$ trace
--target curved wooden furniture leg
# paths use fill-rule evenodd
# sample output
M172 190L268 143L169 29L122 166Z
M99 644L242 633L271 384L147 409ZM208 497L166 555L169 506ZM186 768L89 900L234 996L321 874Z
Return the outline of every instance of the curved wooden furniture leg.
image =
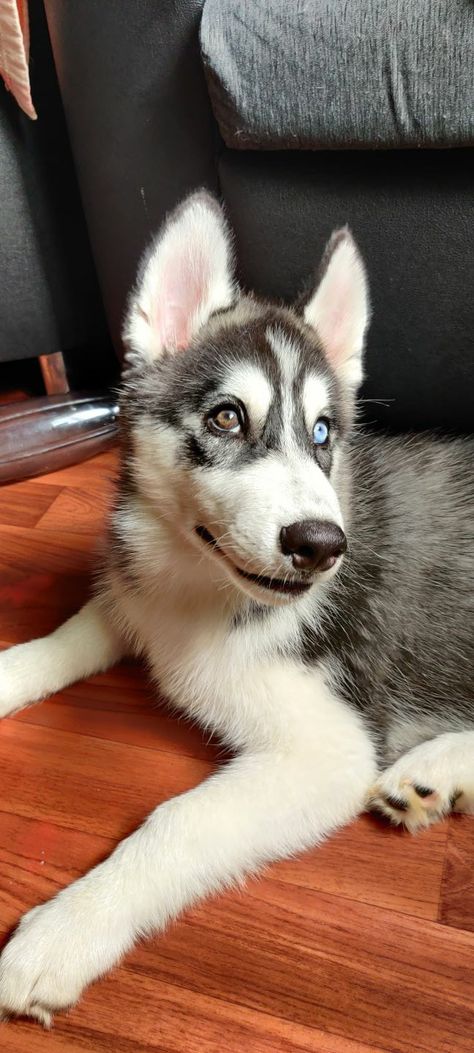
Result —
M39 356L39 362L45 388L48 395L64 394L69 392L70 388L67 376L66 368L63 354L60 351L49 355L43 355Z

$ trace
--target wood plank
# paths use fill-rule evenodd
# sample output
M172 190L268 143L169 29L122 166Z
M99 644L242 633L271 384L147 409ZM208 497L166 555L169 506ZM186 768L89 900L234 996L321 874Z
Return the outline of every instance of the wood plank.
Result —
M442 924L474 932L474 817L470 816L453 815L449 821L449 832L444 872L441 890L439 917Z
M341 831L323 845L297 859L281 862L274 869L279 880L402 911L419 917L436 918L448 825L440 824L416 838L384 826L365 815L358 822ZM204 744L199 730L177 721L152 707L148 698L149 688L140 669L130 666L110 672L85 683L70 688L55 699L29 708L14 719L19 722L122 742L201 759L216 763L220 754L219 745ZM420 870L424 881L419 880Z
M238 912L237 925L224 925L226 944L225 955L232 960L239 959L237 991L230 991L228 1006L215 991L216 1002L211 999L205 985L180 986L170 989L169 982L161 979L163 971L162 956L169 957L168 936L156 939L133 953L129 964L115 971L110 979L91 989L80 1006L67 1018L59 1018L54 1034L59 1036L57 1048L62 1049L64 1040L95 1043L91 1048L103 1049L111 1034L125 1039L133 1026L134 1041L143 1042L144 1047L175 1050L217 1048L221 1027L226 1026L226 1050L248 1048L237 1043L246 1041L253 1027L255 1044L247 1047L264 1051L275 1049L340 1051L344 1053L372 1053L381 1047L331 1035L331 1045L315 1024L294 1023L279 1016L257 1015L240 1003L242 992L241 976L247 971L252 984L252 967L247 965L248 946L240 928L244 923L260 954L260 938L273 940L272 932L280 927L273 923L267 937L262 929L262 909L261 896L265 883L251 884L249 898L230 896L226 910ZM1 815L0 860L0 911L2 932L10 930L24 910L46 899L109 853L112 846L111 839L62 828L48 821ZM197 936L205 956L215 954L215 912L222 910L222 902L204 905L181 922L186 940L189 927L197 921ZM35 1043L27 1048L42 1049L43 1034L35 1025L25 1023L6 1029L6 1037L22 1035ZM179 1046L183 1034L182 1025L188 1019L192 1025L189 1045ZM279 956L284 970L286 958L289 971L293 957L285 946ZM152 1025L156 1008L159 1013L161 1046ZM148 1007L147 1013L136 1014L137 999ZM214 919L201 930L203 914ZM195 934L191 933L191 956L195 953ZM262 972L260 982L265 982L266 973Z
M86 567L90 568L94 565L95 547L99 552L99 545L95 545L89 534L77 533L71 530L54 532L37 527L33 530L25 528L2 525L0 529L0 572L8 573L14 565L17 574L42 570L58 574L71 573L82 574Z
M90 459L54 472L41 476L41 482L46 485L61 486L75 486L88 488L96 483L109 484L115 479L118 467L119 457L117 449L111 449Z
M279 863L275 871L279 880L318 891L325 892L433 920L437 918L449 823L440 823L414 837L405 831L393 828L365 814L356 822L338 832L322 845L298 858Z
M3 813L13 813L97 835L110 837L117 841L141 823L149 812L161 802L198 784L215 766L212 762L158 750L102 740L44 727L40 729L11 717L2 721L0 728L0 769L2 773L0 801L0 840L2 835Z
M0 815L0 939L16 925L22 913L52 896L61 888L71 883L109 854L115 845L113 839L73 829L65 828L46 820L26 817L3 811Z
M97 562L94 539L89 535L47 530L1 526L0 531L0 642L4 645L23 641L49 632L82 605L89 592L93 569Z
M200 730L166 711L166 703L159 699L143 668L139 664L123 664L84 682L76 684L50 699L28 708L16 715L16 720L31 724L133 745L146 747L208 760L223 756L222 748L217 744L206 743Z
M142 974L137 991L137 976L122 968L98 987L92 988L84 1001L66 1017L58 1017L53 1032L46 1032L34 1024L22 1021L11 1022L2 1031L2 1053L69 1053L73 1048L88 1053L136 1053L152 1050L156 1053L251 1053L383 1053L382 1049L324 1034L320 1031L254 1011L162 982Z
M4 486L0 488L0 524L5 525L27 527L34 527L55 501L61 493L61 487L52 485L47 487L40 482L33 482L27 481Z
M469 934L338 897L325 895L272 880L255 881L244 891L230 894L196 908L158 940L135 949L127 963L131 970L210 996L329 1033L329 1051L333 1035L403 1053L471 1053L474 1030L474 938Z
M134 1026L134 1040L154 1049L165 1049L171 1053L240 1053L248 1049L252 1053L356 1053L377 1053L374 1048L333 1036L331 1040L318 1029L303 1027L285 1019L274 1017L183 988L164 983L142 974L140 978L140 998L145 997L150 1008L149 1018ZM107 983L109 997L107 1001L109 1008L106 1014L112 1024L115 1016L113 1006L123 1005L119 1028L120 1037L126 1038L130 1031L129 1021L136 1020L137 975L124 969ZM79 1023L85 1017L99 1032L105 1030L106 1024L103 1018L102 1002L91 992L90 1001L75 1013Z
M225 1027L226 1050L237 1052L245 1048L269 1053L273 1050L304 1051L322 1051L334 1053L377 1053L375 1047L334 1038L329 1048L324 1033L250 1011L240 1005L229 1005L181 987L174 988L146 974L139 977L125 965L114 972L110 979L93 987L80 1005L67 1017L59 1016L47 1050L76 1048L96 1050L107 1049L114 1034L114 1049L120 1050L131 1032L143 1048L197 1051L222 1049L222 1028ZM13 928L21 914L35 904L43 901L105 857L114 845L112 839L58 826L54 823L1 813L0 819L0 923L2 932L7 933ZM35 1023L16 1022L2 1028L2 1050L42 1050L47 1036ZM150 954L161 944L156 939L149 944ZM136 1012L138 998L148 1011ZM154 1027L155 1013L159 1015L159 1029ZM189 1033L189 1042L181 1045L185 1033Z
M4 574L0 569L0 647L8 646L48 634L82 606L90 594L89 574L82 577L75 574L56 575L47 573L17 574Z
M66 1018L59 1018L54 1034L58 1044L47 1049L81 1048L102 1049L114 1034L114 1050L133 1032L134 1041L157 1050L218 1050L219 1030L226 1026L226 1050L323 1050L327 1053L368 1053L376 1050L425 1051L468 1051L470 990L473 977L473 940L448 940L439 944L440 927L391 917L389 912L364 908L267 880L250 883L245 895L233 893L195 909L165 935L135 950L122 968L88 992L83 1002ZM58 827L54 823L7 816L0 840L3 847L0 856L0 904L2 931L11 928L21 911L49 896L108 853L111 840ZM45 1034L33 1024L23 1023L5 1027L6 1038L19 1043L5 1049L41 1049ZM184 1023L190 1018L190 1045L182 1045ZM408 1038L417 1021L423 1037L422 1043ZM247 1035L254 1028L255 1045L247 1046ZM426 1019L442 999L431 1025ZM159 1030L153 1025L159 1013Z
M31 519L38 518L34 531L25 526L0 525L0 645L11 644L48 633L84 603L89 593L89 583L103 547L102 522L109 493L106 479L101 481L104 461L110 472L115 470L116 455L108 453L95 458L95 476L92 461L54 474L54 478L61 476L64 482L68 479L85 478L84 471L92 472L94 494L89 505L85 500L81 503L82 519L74 493L69 504L68 493L50 482L44 487L44 481L53 477L43 477L40 484L16 484L18 489L34 486L53 496L53 500L38 504L33 494ZM60 505L58 515L53 514L54 505L63 495L67 505L68 515L64 513L64 505ZM95 506L96 513L87 530L87 517ZM0 491L0 521L2 505L2 495L9 487ZM8 502L5 498L6 518L8 513ZM44 518L47 525L41 526Z
M114 487L105 480L103 484L97 483L94 487L84 488L67 486L62 489L59 494L49 505L39 520L39 524L42 530L62 531L74 524L74 533L96 535L103 530L108 510L112 504ZM53 490L53 486L44 486L45 491Z

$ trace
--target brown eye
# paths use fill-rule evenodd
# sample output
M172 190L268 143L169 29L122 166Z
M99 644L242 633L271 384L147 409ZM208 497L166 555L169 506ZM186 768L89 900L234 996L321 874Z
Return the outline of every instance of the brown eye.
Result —
M232 405L225 405L215 409L207 418L207 424L210 430L216 434L223 435L240 435L243 429L242 413L240 407Z

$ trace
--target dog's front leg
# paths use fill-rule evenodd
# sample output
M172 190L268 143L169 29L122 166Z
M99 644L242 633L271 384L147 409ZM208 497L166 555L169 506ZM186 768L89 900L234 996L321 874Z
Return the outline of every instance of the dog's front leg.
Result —
M163 929L169 920L202 896L235 882L267 861L300 851L351 819L361 810L375 771L372 746L357 717L336 700L336 719L331 722L324 713L319 727L309 728L298 740L291 734L288 748L269 748L243 754L199 787L159 807L136 833L123 842L109 859L46 904L27 914L0 959L0 1013L27 1014L49 1024L53 1012L73 1004L86 986L118 962L140 934Z
M114 628L105 615L98 600L90 600L81 610L48 636L11 647L0 654L0 718L5 717L28 705L56 692L73 682L109 668L121 658L124 648Z

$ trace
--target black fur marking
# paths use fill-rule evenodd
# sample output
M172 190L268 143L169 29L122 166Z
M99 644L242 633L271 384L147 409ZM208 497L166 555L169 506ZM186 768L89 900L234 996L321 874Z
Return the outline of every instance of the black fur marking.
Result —
M275 391L275 395L269 409L259 445L262 453L272 450L277 450L281 449L281 436L283 425L281 397L279 387Z
M401 812L406 812L408 809L408 803L401 798L397 797L393 795L385 795L385 799L386 803L390 805L394 809Z
M251 601L248 606L242 610L235 613L232 620L231 629L236 630L246 627L249 623L257 621L262 621L269 616L273 609L266 605L256 603L258 602Z
M189 433L185 439L186 458L191 465L202 467L207 466L213 463L212 457L210 457L208 452L204 447L192 433Z
M435 791L432 789L424 786L414 785L414 789L418 796L422 798L426 798L432 795Z
M286 579L282 580L274 578L269 578L261 575L249 573L236 566L237 573L241 576L263 588L279 592L286 593L298 596L309 590L313 581L306 582L299 580Z

